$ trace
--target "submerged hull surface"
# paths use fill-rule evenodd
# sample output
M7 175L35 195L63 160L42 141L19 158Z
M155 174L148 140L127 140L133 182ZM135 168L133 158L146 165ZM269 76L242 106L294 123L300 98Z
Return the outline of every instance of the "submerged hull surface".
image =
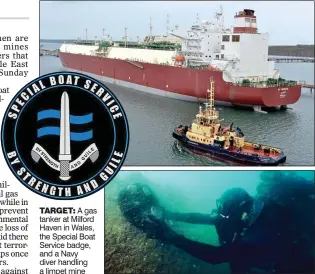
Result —
M278 107L296 103L301 95L301 86L272 87L258 88L238 86L234 85L223 80L223 71L218 71L202 70L146 63L134 62L130 62L125 60L115 59L86 55L60 52L59 56L63 66L68 69L85 73L95 77L103 81L138 89L138 90L162 96L190 101L203 101L206 97L209 86L209 78L212 77L216 84L215 93L214 97L218 101L234 105L238 105L268 107Z

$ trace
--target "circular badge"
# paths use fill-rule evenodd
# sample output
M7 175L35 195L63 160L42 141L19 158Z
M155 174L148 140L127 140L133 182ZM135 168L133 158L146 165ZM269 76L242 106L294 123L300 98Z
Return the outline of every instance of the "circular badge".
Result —
M128 149L129 139L129 131L127 119L124 110L116 97L106 86L97 80L83 74L68 72L59 72L39 77L22 88L12 100L3 119L1 136L2 140L2 149L7 163L14 174L26 187L43 196L55 199L75 199L87 196L101 189L112 180L123 164Z

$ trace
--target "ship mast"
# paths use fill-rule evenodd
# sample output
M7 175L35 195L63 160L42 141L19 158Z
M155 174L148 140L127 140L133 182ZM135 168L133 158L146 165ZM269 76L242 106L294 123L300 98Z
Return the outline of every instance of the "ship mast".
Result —
M224 29L224 24L223 9L221 4L220 6L220 11L217 11L215 14L215 18L217 19L217 23L221 31L222 30Z
M209 123L211 124L215 122L219 117L218 112L215 110L214 105L214 82L213 78L210 78L210 89L207 90L207 95L209 102L205 104L206 106L206 117Z
M125 28L125 38L124 36L125 40L125 47L127 47L127 28Z
M214 108L214 82L212 77L210 80L210 89L207 90L208 94L209 101L208 110L211 115Z
M149 41L151 44L152 40L152 20L150 16L150 39Z
M196 120L197 124L204 125L211 125L213 126L217 124L219 116L219 112L215 110L214 105L214 81L212 77L210 79L210 87L207 91L207 95L208 103L205 103L205 110L203 110L200 106L199 112L196 116Z

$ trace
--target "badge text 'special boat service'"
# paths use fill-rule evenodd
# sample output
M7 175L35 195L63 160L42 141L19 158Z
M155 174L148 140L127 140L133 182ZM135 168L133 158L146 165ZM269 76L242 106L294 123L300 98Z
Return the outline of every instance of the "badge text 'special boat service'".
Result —
M278 148L258 144L246 141L243 133L241 129L237 127L236 130L233 130L233 122L230 126L224 127L221 126L219 118L219 113L214 107L214 83L213 79L210 79L210 90L208 90L209 102L205 104L207 108L203 109L200 105L200 110L192 124L188 126L183 126L181 125L173 130L173 137L189 147L206 153L218 159L248 165L277 165L286 161L286 157L283 152Z
M287 109L287 105L296 103L301 96L301 84L280 78L280 73L275 67L275 62L268 60L268 33L258 33L256 18L253 10L245 9L234 16L235 22L234 27L229 29L224 27L222 8L221 11L215 14L215 23L197 18L187 33L181 34L177 26L165 36L152 36L152 27L150 23L150 36L145 37L144 42L131 42L127 40L127 28L123 42L113 42L109 35L98 41L81 41L61 45L59 54L63 67L73 71L84 72L102 81L133 88L141 91L172 98L193 101L204 101L207 95L208 79L212 76L216 83L215 103L220 104L251 107L258 111L264 110Z

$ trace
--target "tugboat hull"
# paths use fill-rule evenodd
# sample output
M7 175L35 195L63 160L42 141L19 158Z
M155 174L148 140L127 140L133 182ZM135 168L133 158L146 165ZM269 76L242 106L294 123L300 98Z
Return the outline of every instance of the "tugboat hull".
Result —
M182 144L190 148L192 148L204 153L208 153L206 154L224 161L227 161L249 166L276 166L285 162L286 161L286 157L282 151L276 159L269 157L263 157L255 155L244 154L226 149L210 145L203 144L191 141L183 134L177 130L179 128L175 128L172 135L175 139L179 140Z

